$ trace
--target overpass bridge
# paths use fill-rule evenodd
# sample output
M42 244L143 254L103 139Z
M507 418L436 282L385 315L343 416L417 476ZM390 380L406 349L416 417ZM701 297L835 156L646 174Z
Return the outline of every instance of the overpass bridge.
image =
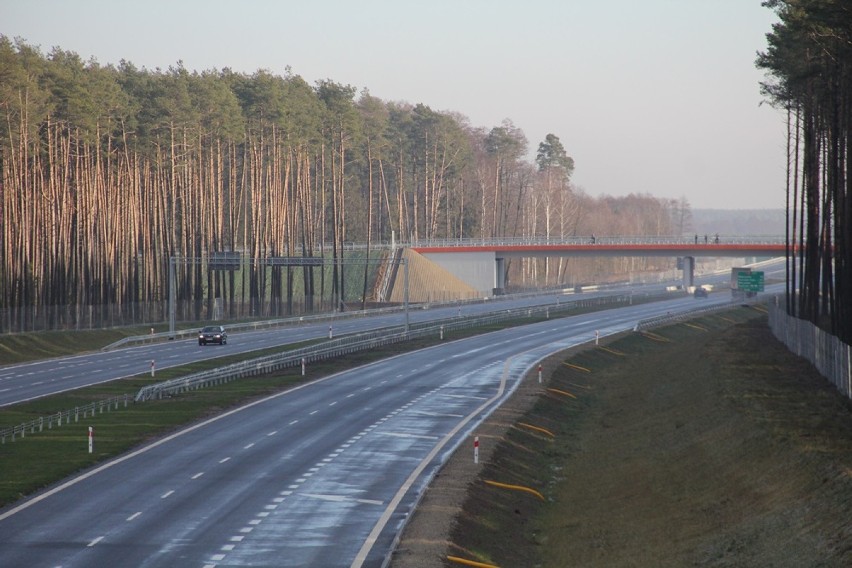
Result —
M787 246L784 236L697 235L690 237L647 237L597 236L591 235L582 237L554 238L550 237L441 240L417 241L404 245L445 269L474 288L489 294L505 288L505 260L511 258L579 257L672 257L682 259L684 286L692 286L694 282L695 259L701 257L727 257L736 258L759 257L781 257L786 255Z

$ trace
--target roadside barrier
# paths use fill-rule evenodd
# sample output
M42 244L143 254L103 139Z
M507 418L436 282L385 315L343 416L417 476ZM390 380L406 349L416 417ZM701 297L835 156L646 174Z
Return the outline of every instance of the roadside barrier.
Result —
M0 430L0 443L5 444L7 439L13 442L20 438L25 438L27 434L34 434L38 432L42 432L45 428L49 429L73 422L77 423L80 419L122 408L127 408L129 403L132 399L132 395L127 394L97 401L72 409L59 412L46 417L40 417L25 423L8 428Z
M769 308L769 324L774 336L796 355L804 358L810 362L820 374L833 384L846 398L852 399L852 346L844 343L838 338L823 330L812 323L789 315L782 307L776 304Z
M421 326L410 326L408 332L401 326L352 335L284 353L253 359L144 387L134 397L137 402L156 399L208 386L220 384L245 377L260 375L316 361L330 359L355 352L373 349L399 342L434 336L443 337L444 332L478 327L525 317L548 317L552 314L570 312L585 307L626 304L633 300L627 295L618 295L577 300L555 304L510 309L479 316L467 316L461 319L455 318L430 322Z
M621 295L594 297L530 307L514 308L476 316L455 317L412 326L407 333L404 326L391 327L329 340L315 345L274 355L252 359L143 387L135 396L127 394L98 401L0 430L0 443L5 444L7 440L14 441L47 429L61 426L88 416L128 407L130 401L139 402L158 399L188 391L224 383L244 377L261 375L290 367L302 366L302 375L308 363L415 339L436 336L443 338L443 333L495 324L514 319L540 317L549 318L553 315L563 316L582 308L630 304L639 299L649 301L672 297L670 292L636 295ZM154 334L123 340L106 348L113 348L143 341L162 340L169 334ZM256 329L281 325L281 320L245 324L246 328ZM196 330L180 332L186 335L195 335ZM313 318L301 318L297 321L306 321ZM228 326L232 330L238 326Z

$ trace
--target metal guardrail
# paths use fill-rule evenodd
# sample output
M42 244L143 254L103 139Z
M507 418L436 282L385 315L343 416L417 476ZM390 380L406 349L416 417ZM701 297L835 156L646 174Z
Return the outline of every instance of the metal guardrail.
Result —
M306 315L288 318L228 324L226 329L230 332L239 331L251 331L281 327L293 326L330 321L335 321L373 315L396 313L403 310L403 306L392 306L394 307L377 308L366 310L355 310L322 314ZM102 348L101 351L107 351L119 348L167 341L172 338L177 339L185 339L197 336L199 327L181 330L177 330L173 333L168 332L161 332L123 338Z
M561 303L510 309L479 316L470 316L451 318L411 327L407 333L403 327L386 328L327 341L321 344L274 355L253 359L144 387L136 394L135 401L142 401L155 399L212 385L220 384L244 377L263 374L316 361L342 356L353 352L371 349L403 341L438 335L445 332L488 325L522 317L545 316L573 311L583 307L625 304L633 301L634 295L615 295L577 300ZM648 298L670 296L671 292L642 295Z
M594 297L529 307L513 308L478 316L459 316L413 326L406 332L404 326L385 328L326 341L320 344L269 356L253 359L143 387L135 396L127 394L98 401L0 430L0 443L6 444L7 438L13 441L44 430L62 426L96 414L127 407L130 401L141 402L226 382L249 376L264 374L285 368L297 366L408 340L440 335L446 332L484 326L524 317L561 316L581 308L632 303L634 299L654 300L672 296L672 292L658 292ZM676 316L666 316L644 321L646 326L661 325L667 317L672 321ZM277 322L258 322L246 325L271 327L281 324ZM724 304L720 309L730 307Z
M42 432L45 428L50 429L74 422L78 422L81 418L85 419L89 415L94 416L100 413L108 412L112 410L118 410L122 407L127 408L129 403L132 399L132 395L127 394L94 402L50 415L46 417L40 417L15 426L0 430L0 443L5 444L8 437L13 443L18 438L25 438L27 434L34 434L38 432Z

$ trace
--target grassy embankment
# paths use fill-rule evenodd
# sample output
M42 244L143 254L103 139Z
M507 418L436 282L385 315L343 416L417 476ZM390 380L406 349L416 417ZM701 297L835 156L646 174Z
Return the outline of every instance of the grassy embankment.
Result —
M808 362L795 357L770 335L764 315L742 308L645 333L628 334L606 347L584 350L550 363L553 373L528 405L507 427L506 413L494 417L477 432L486 444L496 445L490 460L473 475L441 561L398 565L458 566L449 556L493 566L790 566L852 566L852 406ZM413 537L400 545L404 555L438 558L434 550L417 550L429 539ZM532 489L540 494L494 486L485 481ZM450 476L451 468L429 490L441 491L442 478Z

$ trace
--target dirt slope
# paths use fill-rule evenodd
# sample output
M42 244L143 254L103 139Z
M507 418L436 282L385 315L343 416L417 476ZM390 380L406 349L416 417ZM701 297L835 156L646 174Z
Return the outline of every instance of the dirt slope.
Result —
M565 354L546 363L547 384L539 386L532 376L509 404L479 429L482 465L474 466L467 445L444 468L410 522L391 565L396 568L459 566L449 556L496 566L852 566L852 415L849 404L804 361L792 356L768 331L764 318L744 309L657 331L655 336L627 335L607 347ZM539 490L544 501L527 492L499 490L484 483L485 478Z

